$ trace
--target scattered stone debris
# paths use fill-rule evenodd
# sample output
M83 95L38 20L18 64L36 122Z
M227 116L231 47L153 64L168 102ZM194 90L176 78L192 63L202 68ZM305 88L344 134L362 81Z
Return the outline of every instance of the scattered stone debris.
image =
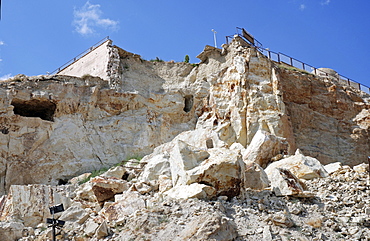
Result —
M2 199L0 230L0 237L6 237L6 240L37 241L52 240L51 228L44 223L48 215L46 211L38 211L43 205L47 210L45 198L49 196L58 197L61 202L65 204L66 209L59 218L67 222L57 235L58 240L176 240L233 240L237 241L250 240L370 240L370 190L368 180L368 164L361 164L354 167L336 165L335 171L330 171L334 165L324 166L328 174L306 179L299 179L287 169L274 168L274 171L288 173L313 195L306 196L295 193L277 194L273 185L257 190L248 187L239 195L231 197L216 194L216 189L206 184L193 183L189 185L179 185L161 192L155 183L148 183L151 189L146 192L137 191L138 177L146 172L138 173L130 182L116 177L124 167L115 167L81 185L76 183L58 186L58 190L52 189L45 185L32 185L15 187L6 199ZM14 199L15 191L23 198L32 193L33 204L40 198L39 206L27 204L32 199ZM102 189L98 192L91 191L97 183L109 194L102 197ZM15 212L11 207L25 207ZM24 213L33 213L29 217ZM68 198L61 199L61 194Z

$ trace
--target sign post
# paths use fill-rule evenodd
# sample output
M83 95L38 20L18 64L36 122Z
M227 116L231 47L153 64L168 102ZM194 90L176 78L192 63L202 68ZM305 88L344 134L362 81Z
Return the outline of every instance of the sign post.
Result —
M65 211L64 210L63 204L60 204L55 206L49 207L50 212L52 215L52 219L48 218L47 218L46 222L49 224L51 224L52 229L53 241L56 241L56 227L63 227L65 223L65 221L59 220L54 218L54 214L61 212Z

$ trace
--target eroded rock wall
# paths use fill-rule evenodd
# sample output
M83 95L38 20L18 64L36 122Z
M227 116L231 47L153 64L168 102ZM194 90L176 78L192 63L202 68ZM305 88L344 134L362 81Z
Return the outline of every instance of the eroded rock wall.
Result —
M284 68L279 68L279 79L287 114L292 124L294 136L297 146L301 149L304 154L317 158L324 164L338 161L350 165L354 165L365 162L370 152L370 145L369 112L370 104L368 95L355 89L341 84L337 82L336 78L330 77L319 77L311 74L296 70L291 70Z
M99 169L104 166L110 166L132 156L143 156L150 153L154 147L169 141L183 131L194 129L198 113L201 108L197 94L201 89L195 90L192 82L185 88L193 93L192 104L185 112L185 97L180 90L185 87L172 85L174 89L165 89L161 87L168 80L158 77L155 72L146 73L147 68L141 68L142 89L138 91L116 91L112 89L108 82L98 78L88 77L84 79L67 76L26 77L22 75L1 84L2 98L0 108L0 148L1 152L0 173L0 193L4 193L11 185L36 183L53 184L61 184L78 174ZM43 113L48 109L51 116L47 120L37 113ZM153 79L160 79L161 83L157 85L151 85ZM174 68L176 64L166 67L169 69ZM153 88L144 88L145 84Z

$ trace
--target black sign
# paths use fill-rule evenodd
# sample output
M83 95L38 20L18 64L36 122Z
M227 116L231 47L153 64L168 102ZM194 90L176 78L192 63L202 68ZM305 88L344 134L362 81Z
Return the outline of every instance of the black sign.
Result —
M63 227L65 223L65 221L56 219L47 218L47 221L45 221L49 224L55 225L61 227Z
M49 207L49 209L51 214L60 213L58 212L63 212L64 210L63 204L60 204L55 206Z

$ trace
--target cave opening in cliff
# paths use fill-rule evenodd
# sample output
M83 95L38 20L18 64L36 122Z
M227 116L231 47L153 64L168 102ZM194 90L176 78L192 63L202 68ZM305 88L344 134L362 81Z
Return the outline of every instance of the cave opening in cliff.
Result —
M184 97L184 108L183 110L188 113L189 112L190 112L193 106L193 95L188 95Z
M11 103L14 107L13 112L14 110L14 115L15 114L26 117L38 117L44 120L51 121L53 121L53 117L56 109L56 104L49 100L41 100L37 99L27 100L13 99Z

